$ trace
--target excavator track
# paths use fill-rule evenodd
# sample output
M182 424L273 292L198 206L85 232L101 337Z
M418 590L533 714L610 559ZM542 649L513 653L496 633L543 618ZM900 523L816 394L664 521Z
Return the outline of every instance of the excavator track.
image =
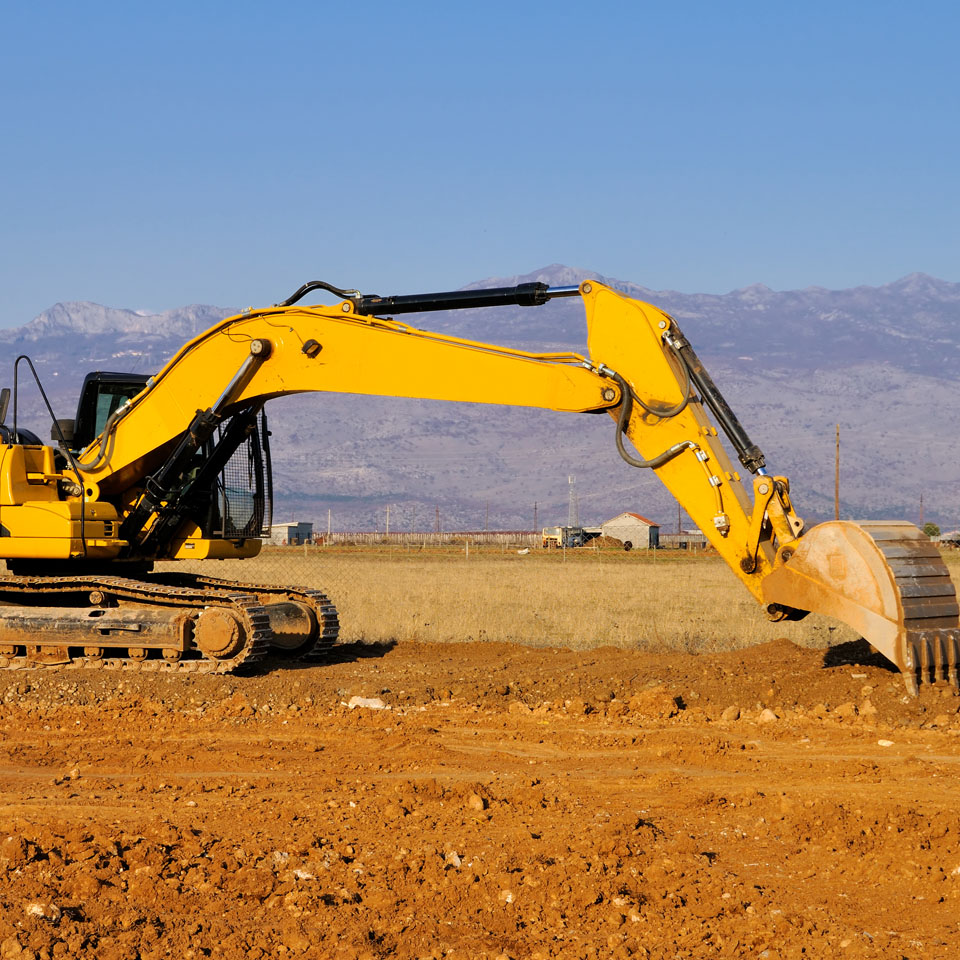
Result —
M339 636L339 622L337 610L329 598L322 591L306 588L283 587L221 579L199 574L173 573L151 574L151 582L156 580L175 586L191 586L199 588L233 590L256 595L260 603L268 604L281 600L300 602L310 608L316 620L316 628L305 642L287 650L273 644L270 655L307 662L321 662L327 659Z
M907 689L913 695L917 694L919 684L945 682L954 687L958 687L958 664L960 660L960 613L955 588L936 544L911 524L895 522L865 522L860 524L875 542L891 571L900 600L903 637L899 653L900 661L894 660L902 671Z
M61 577L0 577L0 669L28 668L49 665L169 673L226 674L261 663L269 654L271 643L270 617L266 608L253 596L230 584L183 586L154 581L106 576L65 576ZM218 656L206 653L190 639L205 616L206 634L216 640L223 635ZM141 635L152 628L160 638L144 642ZM66 600L86 598L88 606Z

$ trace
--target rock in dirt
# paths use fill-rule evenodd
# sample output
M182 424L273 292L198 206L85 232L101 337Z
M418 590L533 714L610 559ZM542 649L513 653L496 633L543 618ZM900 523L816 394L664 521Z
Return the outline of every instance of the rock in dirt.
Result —
M741 714L739 706L735 705L731 705L724 709L721 714L720 719L727 722L739 720Z
M16 868L23 865L28 861L30 853L27 841L21 835L13 836L11 835L0 841L0 859L8 860L11 867Z
M35 901L24 904L24 910L28 916L38 917L53 922L58 921L62 915L61 909L55 903L44 903Z
M629 700L629 708L632 713L645 717L657 719L670 719L679 713L680 707L676 697L669 692L664 685L659 685L633 695Z
M18 939L14 937L9 937L0 944L0 957L3 960L13 960L22 957L23 949Z
M779 720L777 713L773 710L769 708L766 708L761 711L756 721L761 724L765 724L775 722Z
M390 709L388 705L381 699L377 697L369 698L358 696L352 696L347 705L349 709L362 708L378 710Z

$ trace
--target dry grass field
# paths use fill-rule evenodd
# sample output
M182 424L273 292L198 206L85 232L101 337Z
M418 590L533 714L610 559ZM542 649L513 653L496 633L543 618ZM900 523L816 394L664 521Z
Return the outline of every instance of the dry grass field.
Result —
M434 547L421 551L413 547L270 548L254 560L201 565L203 573L257 582L280 583L325 589L340 610L343 642L437 642L492 641L582 649L603 646L645 650L696 653L734 649L784 637L802 646L822 647L856 638L848 628L814 614L800 622L771 624L742 584L716 555L608 550L530 551L527 555L497 547Z

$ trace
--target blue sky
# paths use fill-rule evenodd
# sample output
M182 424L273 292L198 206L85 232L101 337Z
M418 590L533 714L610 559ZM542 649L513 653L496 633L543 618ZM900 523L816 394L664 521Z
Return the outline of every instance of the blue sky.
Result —
M565 3L209 3L34 3L0 3L0 326L20 325L57 300L91 300L114 306L161 310L192 302L238 306L275 302L310 278L385 294L452 288L486 276L516 274L558 261L662 289L723 292L758 281L781 288L881 284L916 270L960 281L957 6L945 3Z

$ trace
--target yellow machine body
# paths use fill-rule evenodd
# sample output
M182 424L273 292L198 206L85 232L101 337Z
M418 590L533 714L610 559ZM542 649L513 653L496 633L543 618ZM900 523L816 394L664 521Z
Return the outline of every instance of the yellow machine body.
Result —
M742 429L720 399L707 409L703 399L714 387L673 319L655 306L631 299L599 282L586 281L576 290L585 306L589 357L570 353L531 353L439 334L360 311L361 298L349 297L332 306L278 306L229 317L189 342L109 422L104 432L71 463L58 463L52 447L11 444L0 447L0 558L132 560L171 504L155 491L157 475L206 410L214 420L288 394L321 391L525 406L568 412L608 412L617 422L618 446L624 433L639 454L621 453L631 462L652 468L738 577L774 619L820 611L852 625L904 672L913 690L917 680L956 679L959 607L944 565L912 525L823 524L808 530L794 511L787 478L765 475L762 457L741 449L739 466L732 461L718 435L717 416L728 437ZM146 559L210 559L256 555L258 538L206 538L197 524L185 519ZM755 474L746 485L740 472Z

